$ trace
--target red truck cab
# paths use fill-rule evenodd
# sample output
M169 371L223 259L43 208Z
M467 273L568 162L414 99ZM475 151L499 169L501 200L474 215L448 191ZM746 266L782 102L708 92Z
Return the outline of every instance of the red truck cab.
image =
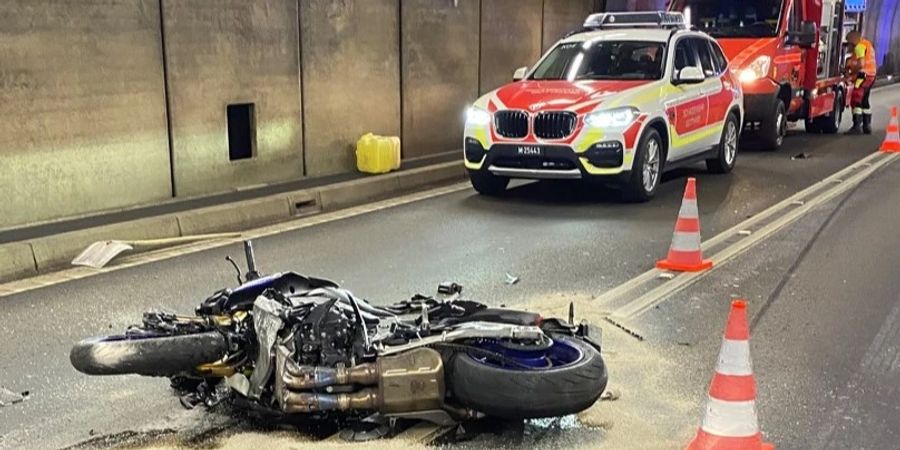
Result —
M746 136L757 139L764 148L777 149L782 145L789 121L803 120L809 133L837 133L849 95L841 73L843 61L843 2L835 0L672 0L670 10L683 12L693 26L713 36L720 44L729 60L729 67L739 78L743 88L746 114L744 119Z

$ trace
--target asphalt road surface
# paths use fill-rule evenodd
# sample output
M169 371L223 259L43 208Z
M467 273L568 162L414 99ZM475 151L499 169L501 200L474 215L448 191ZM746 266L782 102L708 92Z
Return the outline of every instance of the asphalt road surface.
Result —
M262 271L292 270L332 279L376 303L398 301L418 292L432 293L438 282L452 280L464 285L467 296L492 304L526 304L555 312L570 299L579 299L579 310L603 324L612 388L622 395L617 401L598 403L586 416L523 426L499 424L466 442L446 444L451 448L501 447L570 448L674 448L685 445L701 418L704 392L712 372L730 297L739 296L750 299L755 367L760 387L760 421L765 435L780 448L896 448L900 438L900 298L900 232L900 162L886 166L850 192L811 211L807 216L668 299L632 323L646 340L640 341L603 322L590 299L650 269L667 250L686 175L697 176L703 235L711 237L870 154L881 142L889 105L900 104L900 88L886 88L875 94L876 134L870 137L814 136L795 131L778 153L746 151L740 155L733 175L708 175L700 166L668 175L654 202L636 205L620 203L614 195L568 183L519 184L504 199L483 198L468 190L257 240L256 251ZM222 259L242 254L237 245L204 251L0 298L0 388L30 394L22 403L0 407L0 448L61 448L101 436L132 432L206 429L227 419L184 410L162 380L133 377L93 378L77 374L67 362L72 343L87 336L119 332L152 308L189 313L200 300L219 288L234 285L234 272ZM507 273L521 278L515 286L505 283Z

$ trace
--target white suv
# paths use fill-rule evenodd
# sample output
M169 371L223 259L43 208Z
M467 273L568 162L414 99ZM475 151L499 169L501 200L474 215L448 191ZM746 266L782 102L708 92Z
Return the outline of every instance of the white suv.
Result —
M712 172L727 173L734 167L743 115L743 97L740 84L727 68L727 61L718 44L706 34L687 29L680 13L610 13L591 15L585 23L585 29L558 42L531 70L519 68L513 82L481 97L467 112L464 140L464 159L474 188L482 194L495 195L505 190L511 178L548 179L593 179L619 182L630 200L645 201L654 196L663 171L703 160Z

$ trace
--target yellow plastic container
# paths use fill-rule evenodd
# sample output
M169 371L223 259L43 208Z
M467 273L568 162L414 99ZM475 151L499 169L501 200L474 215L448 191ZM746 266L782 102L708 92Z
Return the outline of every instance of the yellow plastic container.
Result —
M400 144L400 138L395 136L379 136L371 133L367 133L358 140L356 148L357 167L359 171L366 173L384 173L400 168L401 159Z

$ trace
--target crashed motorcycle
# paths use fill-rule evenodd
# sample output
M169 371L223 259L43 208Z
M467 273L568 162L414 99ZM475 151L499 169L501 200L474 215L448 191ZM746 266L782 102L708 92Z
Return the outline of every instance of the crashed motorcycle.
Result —
M258 412L277 417L325 417L337 414L348 416L419 419L445 425L485 416L518 419L562 416L586 410L602 395L608 380L597 337L586 323L575 324L571 306L568 320L544 318L534 313L491 307L461 298L462 287L454 283L441 284L438 296L419 296L388 306L376 306L329 281L289 272L260 277L253 255L252 242L245 241L244 248L248 268L243 278L236 262L228 258L238 274L239 288L219 290L200 304L192 318L159 312L144 313L141 326L132 326L124 334L85 339L74 346L69 357L76 370L91 375L134 374L170 378L174 386L198 402L219 402L223 397Z

